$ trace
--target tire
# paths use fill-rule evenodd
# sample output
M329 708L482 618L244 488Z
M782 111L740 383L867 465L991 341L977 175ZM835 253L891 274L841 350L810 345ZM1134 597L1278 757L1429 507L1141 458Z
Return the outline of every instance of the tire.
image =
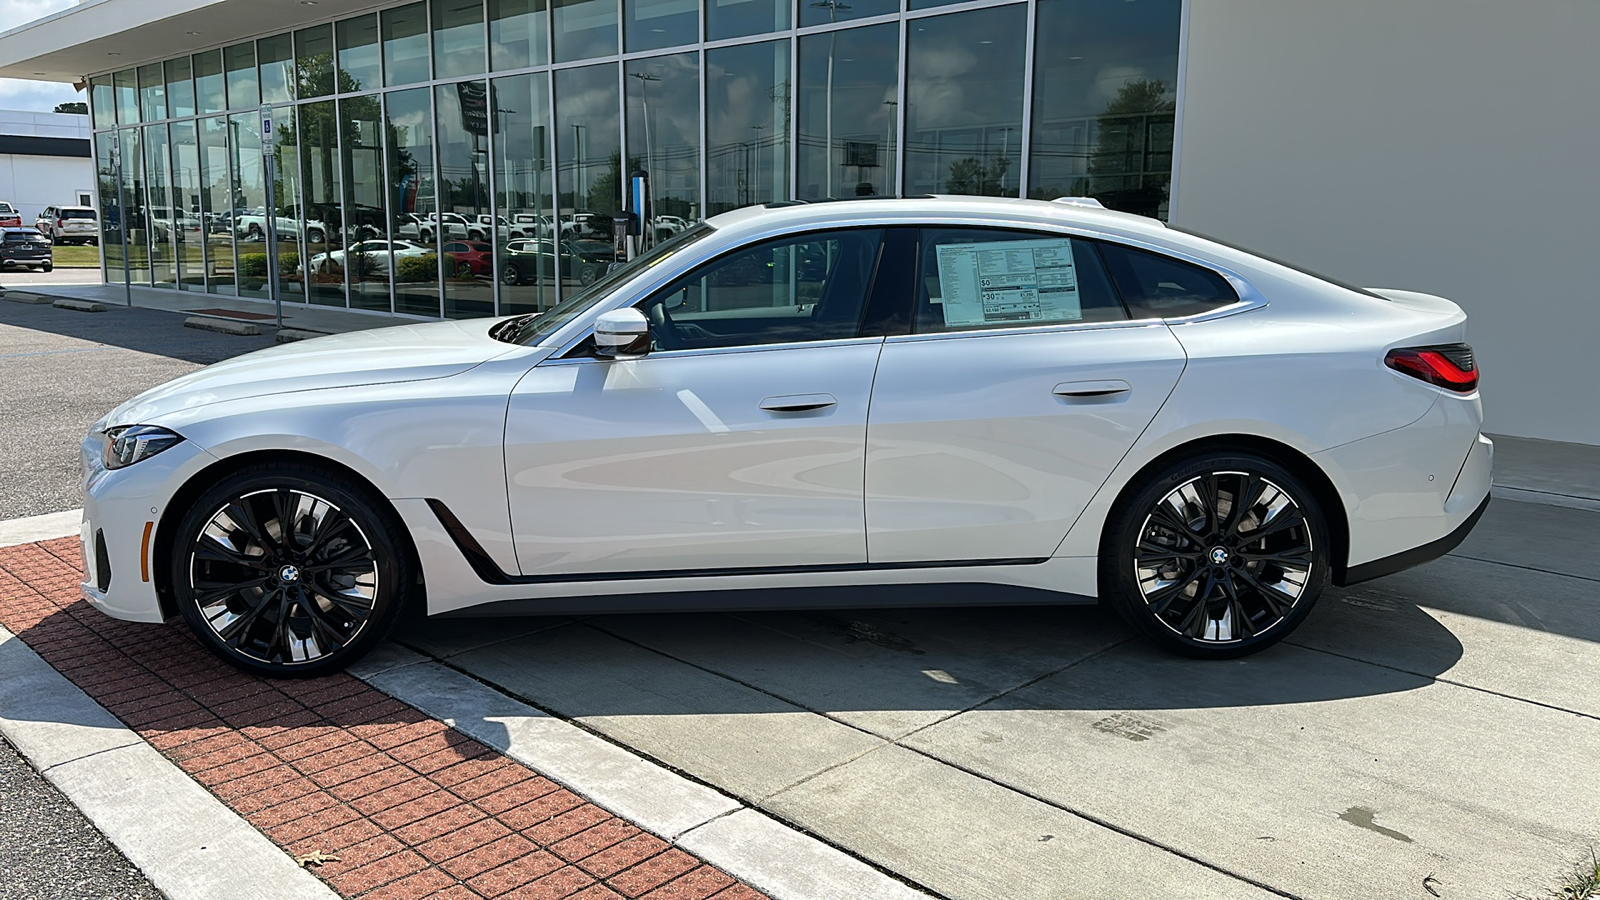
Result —
M520 284L521 280L520 272L516 265L508 263L502 267L500 280L503 285L510 286L516 286Z
M46 263L41 266L41 270L46 273L53 272L53 263Z
M266 677L315 677L345 668L381 642L404 607L418 605L417 564L399 518L371 488L348 476L300 463L253 465L226 476L199 497L182 518L173 539L170 584L180 612L198 639L221 658L243 671ZM286 549L274 535L285 516L294 518L293 545Z
M470 263L464 261L458 263L455 268L455 273L458 278L466 279L474 277L474 272Z
M579 281L581 285L588 286L597 280L599 273L599 266L593 264L583 266L579 272Z
M307 242L315 244L324 244L326 241L326 235L321 229L310 229L307 234Z
M1321 504L1302 480L1275 462L1253 454L1212 452L1177 463L1137 481L1110 519L1101 548L1099 582L1103 599L1140 634L1160 646L1186 656L1208 659L1236 658L1263 650L1290 634L1307 616L1330 578L1329 533ZM1249 504L1238 516L1232 498L1243 495Z
M254 241L259 241L264 239L264 235L260 226L253 223L248 226L246 235L249 240Z

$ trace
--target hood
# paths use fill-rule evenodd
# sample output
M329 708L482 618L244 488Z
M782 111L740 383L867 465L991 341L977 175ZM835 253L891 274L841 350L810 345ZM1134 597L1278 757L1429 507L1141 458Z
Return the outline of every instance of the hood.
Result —
M140 394L113 410L95 428L132 424L155 424L162 415L216 403L291 392L436 379L459 374L498 356L525 348L496 341L487 332L499 319L474 319L364 330L282 345L220 362L178 378Z

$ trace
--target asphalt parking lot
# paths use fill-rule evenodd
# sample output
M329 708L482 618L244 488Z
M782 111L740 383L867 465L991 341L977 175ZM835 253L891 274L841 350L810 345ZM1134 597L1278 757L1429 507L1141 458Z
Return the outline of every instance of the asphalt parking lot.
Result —
M1374 583L1326 593L1306 625L1284 644L1244 661L1202 664L1156 653L1095 607L913 608L923 597L908 588L905 610L851 610L850 588L833 592L834 612L428 621L395 636L392 667L367 677L404 701L407 679L438 671L462 673L784 821L937 896L952 898L1171 897L1442 898L1541 896L1600 838L1600 508L1580 475L1600 469L1600 457L1522 447L1544 479L1494 503L1470 539L1445 559ZM7 456L0 460L0 520L76 507L76 443L89 423L125 397L186 370L269 342L179 329L173 314L143 309L92 315L0 302L0 354ZM1544 491L1568 506L1522 501Z

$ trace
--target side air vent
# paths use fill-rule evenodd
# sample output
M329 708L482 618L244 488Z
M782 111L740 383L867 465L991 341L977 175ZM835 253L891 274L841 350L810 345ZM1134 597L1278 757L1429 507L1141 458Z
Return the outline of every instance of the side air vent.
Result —
M95 534L94 543L96 581L98 589L102 592L109 591L112 575L112 570L102 530L97 529Z

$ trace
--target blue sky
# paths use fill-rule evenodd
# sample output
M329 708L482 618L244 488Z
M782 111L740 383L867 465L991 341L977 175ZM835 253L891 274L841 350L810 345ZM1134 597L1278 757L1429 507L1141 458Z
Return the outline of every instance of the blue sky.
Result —
M50 112L58 103L85 100L85 96L76 91L70 84L9 79L0 79L0 109L5 109ZM0 21L5 29L15 28L27 22L73 6L75 0L0 0Z

